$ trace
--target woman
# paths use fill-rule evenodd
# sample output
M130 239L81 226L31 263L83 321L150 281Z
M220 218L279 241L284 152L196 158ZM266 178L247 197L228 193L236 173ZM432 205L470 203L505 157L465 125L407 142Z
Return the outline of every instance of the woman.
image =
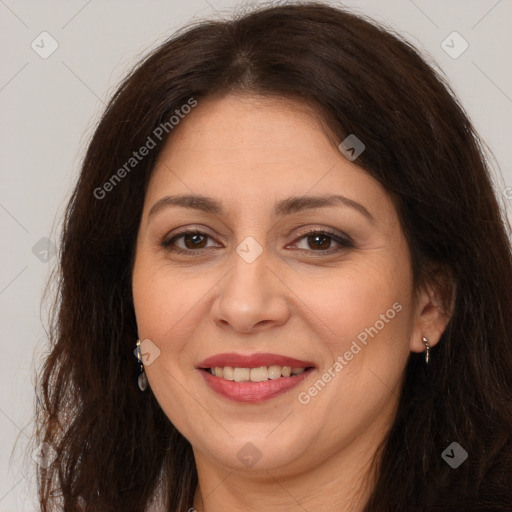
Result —
M77 186L68 206L62 238L61 276L52 350L42 371L39 439L55 449L56 459L39 473L41 510L188 511L248 510L389 511L511 511L512 270L510 245L477 135L449 88L408 43L359 16L317 3L264 8L230 21L203 22L171 37L129 74L112 99L90 143Z

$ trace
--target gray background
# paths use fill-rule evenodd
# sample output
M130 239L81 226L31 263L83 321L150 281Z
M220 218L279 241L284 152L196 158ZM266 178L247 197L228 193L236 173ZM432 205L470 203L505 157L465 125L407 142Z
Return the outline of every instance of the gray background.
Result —
M1 156L0 225L2 236L0 259L1 368L0 377L0 512L35 510L34 463L28 443L32 434L31 417L34 405L34 371L46 349L45 323L46 313L40 304L43 287L56 262L52 244L57 240L64 205L76 177L84 149L107 99L120 79L143 54L192 18L210 18L228 14L241 2L224 0L137 1L133 0L43 1L0 0L0 65ZM429 61L443 70L495 158L494 173L497 191L510 219L512 208L512 173L510 144L512 139L511 0L391 0L343 1L343 4L386 24L402 34L428 55ZM40 53L52 49L49 36L39 36L46 30L58 44L56 51L43 60ZM470 46L455 59L463 41L446 37L456 30ZM33 40L39 54L31 47Z

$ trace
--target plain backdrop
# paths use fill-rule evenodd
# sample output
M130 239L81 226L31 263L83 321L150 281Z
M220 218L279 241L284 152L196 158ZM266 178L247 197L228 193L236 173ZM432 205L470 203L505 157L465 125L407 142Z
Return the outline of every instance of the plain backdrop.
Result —
M43 288L57 260L54 249L64 206L76 178L85 147L106 102L118 82L138 59L188 21L229 15L233 8L259 3L227 0L160 0L152 1L118 0L91 0L41 1L0 0L0 92L1 132L0 145L1 167L0 210L1 247L0 276L1 352L0 391L0 512L37 510L34 477L35 466L28 443L32 434L31 418L35 402L34 386L35 372L46 349L45 310L40 308ZM498 193L509 218L512 207L512 171L510 146L512 139L512 57L512 0L354 0L329 4L348 6L381 22L401 33L423 52L432 64L442 69L499 165L493 170Z

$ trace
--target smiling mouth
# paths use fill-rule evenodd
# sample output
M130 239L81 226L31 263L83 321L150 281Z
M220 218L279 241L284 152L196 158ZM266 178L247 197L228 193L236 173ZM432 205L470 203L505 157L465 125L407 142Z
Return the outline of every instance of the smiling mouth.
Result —
M303 360L284 355L269 353L254 353L250 354L232 353L223 353L211 356L199 363L196 367L202 375L208 387L221 396L235 402L258 403L271 399L292 390L316 371L316 365L311 361Z
M228 381L243 382L260 382L279 379L285 377L287 378L299 375L313 367L297 367L274 365L269 366L251 367L233 367L229 366L221 367L203 368L204 371L215 377L221 378Z
M315 367L298 367L271 365L272 366L248 367L208 367L198 368L202 374L207 385L216 393L234 402L251 403L261 403L290 391L306 379L315 371Z

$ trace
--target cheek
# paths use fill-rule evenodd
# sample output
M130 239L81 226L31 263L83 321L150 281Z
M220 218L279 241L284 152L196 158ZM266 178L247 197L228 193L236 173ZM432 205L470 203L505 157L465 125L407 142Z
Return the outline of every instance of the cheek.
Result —
M154 256L146 256L142 250L136 261L133 273L132 281L133 299L140 336L149 336L159 337L184 315L187 307L190 309L189 303L194 292L193 288L185 286L183 282L176 278L177 273L171 273L166 265L156 262Z
M151 339L162 351L166 364L172 365L179 364L180 360L176 354L181 352L188 344L201 320L206 317L208 312L210 297L217 280L211 272L192 273L189 269L177 269L160 262L156 263L154 257L146 257L142 254L135 264L132 281L133 297L139 337Z
M360 339L364 340L364 333L368 331L377 334L374 330L385 332L404 329L408 324L408 316L406 312L410 310L411 288L410 277L405 266L400 268L391 261L381 258L373 264L355 264L336 271L331 269L324 277L316 277L314 281L299 282L295 283L297 295L304 297L304 302L313 313L310 317L320 330L325 332L325 338L332 350L338 353L346 347L346 342L355 339L361 333Z
M318 287L307 286L303 291L309 290L308 306L316 313L312 317L319 340L329 355L319 377L330 382L315 396L316 390L303 390L310 398L319 417L326 416L332 419L325 426L335 438L338 428L350 429L355 425L371 422L394 393L400 384L403 371L410 351L409 340L411 329L411 283L407 268L388 259L382 259L379 264L354 267L326 281L321 293ZM350 421L347 417L347 410L351 411Z
M316 287L309 283L299 293L308 298L307 304L315 314L311 316L320 340L329 356L326 364L337 377L333 379L331 400L336 401L341 397L355 407L365 402L370 408L398 386L410 351L409 339L412 327L411 315L412 307L412 282L407 253L382 251L360 263L347 266L338 272L330 271L330 277L318 280ZM332 362L338 363L335 369Z

